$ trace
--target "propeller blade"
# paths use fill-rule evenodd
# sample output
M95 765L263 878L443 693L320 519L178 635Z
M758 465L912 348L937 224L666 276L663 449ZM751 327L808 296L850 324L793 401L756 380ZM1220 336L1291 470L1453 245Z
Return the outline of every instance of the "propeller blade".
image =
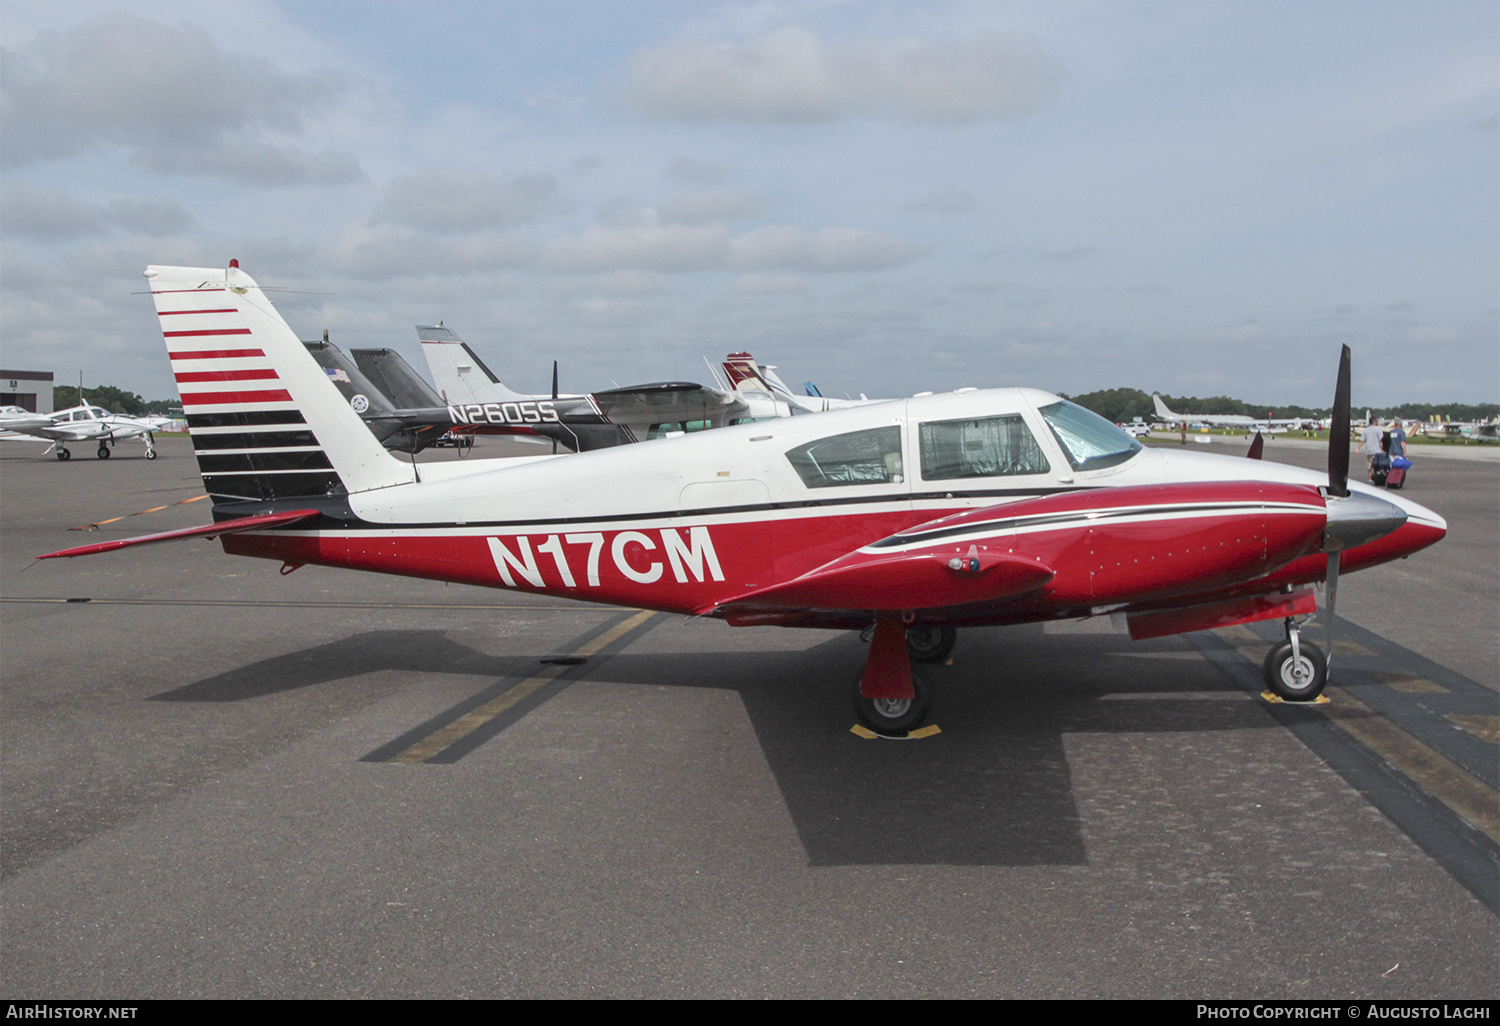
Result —
M558 361L554 360L552 380L552 398L555 400L559 397Z
M1264 440L1261 433L1258 429L1247 454L1247 458L1259 460L1262 459Z
M1350 373L1351 351L1345 344L1342 349L1330 426L1328 463L1329 480L1328 490L1331 495L1343 497L1350 494L1347 486L1350 460Z

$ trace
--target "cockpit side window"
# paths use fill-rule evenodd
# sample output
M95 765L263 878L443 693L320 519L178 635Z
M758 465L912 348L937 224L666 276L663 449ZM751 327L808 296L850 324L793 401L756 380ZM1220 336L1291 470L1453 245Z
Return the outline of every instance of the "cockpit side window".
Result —
M922 423L919 427L922 475L925 480L947 480L976 477L1007 476L1047 473L1050 469L1047 459L1033 435L1019 414L985 418Z
M831 436L788 450L786 456L807 487L816 488L858 485L900 483L904 480L903 472L900 428L895 425Z

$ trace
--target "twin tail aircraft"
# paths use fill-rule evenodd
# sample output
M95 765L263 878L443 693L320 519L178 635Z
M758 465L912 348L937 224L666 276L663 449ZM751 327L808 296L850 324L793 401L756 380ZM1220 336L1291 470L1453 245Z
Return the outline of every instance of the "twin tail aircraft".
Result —
M1348 481L1348 437L1332 439L1328 475L1242 458L1144 447L1114 425L1054 395L1031 388L967 389L556 457L414 464L396 459L374 438L249 275L232 262L227 269L151 266L147 272L216 522L206 526L70 549L50 556L76 556L175 538L217 536L226 553L281 561L284 569L313 564L558 595L726 620L733 625L871 629L868 656L851 689L858 718L877 732L900 735L925 721L932 689L911 662L945 658L959 628L1114 614L1139 639L1266 619L1282 620L1286 640L1267 653L1266 685L1288 700L1311 700L1327 681L1327 660L1303 629L1318 610L1314 585L1325 581L1329 642L1339 575L1410 555L1445 536L1445 520L1415 502ZM1348 409L1348 352L1345 348L1334 406Z

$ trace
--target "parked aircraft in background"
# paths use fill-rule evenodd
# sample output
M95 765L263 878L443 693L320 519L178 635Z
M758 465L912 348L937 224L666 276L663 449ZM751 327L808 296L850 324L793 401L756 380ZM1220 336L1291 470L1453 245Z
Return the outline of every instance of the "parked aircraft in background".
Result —
M143 439L146 459L156 459L153 432L169 430L174 426L174 418L152 416L136 418L112 413L98 406L83 405L49 414L39 415L25 411L0 413L0 431L47 440L52 443L41 455L54 454L59 461L70 460L71 454L65 443L97 443L97 458L108 459L115 441L135 437Z
M508 389L452 328L418 325L417 330L434 382L453 413L455 424L512 426L534 432L545 423L577 437L564 442L576 450L583 451L756 420L789 416L793 411L785 402L716 389L692 382L660 382L573 395L558 394L555 369L552 395L527 395Z
M380 446L256 284L233 260L227 269L152 266L146 271L187 411L215 524L55 552L49 557L82 555L175 538L218 536L226 552L281 561L284 572L308 563L515 589L727 620L731 624L871 629L870 651L851 691L857 713L873 730L902 734L924 721L930 690L909 660L944 657L959 627L1113 615L1141 639L1271 618L1282 620L1287 640L1271 649L1263 666L1268 687L1285 698L1310 699L1325 686L1327 660L1302 630L1318 609L1313 584L1325 582L1329 648L1339 575L1409 555L1445 536L1444 519L1406 498L1348 481L1349 350L1340 361L1327 476L1280 464L1144 446L1094 414L1046 392L1025 388L968 390L747 425L570 456L417 464L399 461ZM243 383L231 392L205 378L230 376Z
M1174 412L1168 408L1159 394L1153 392L1152 397L1156 413L1159 418L1172 424L1202 424L1208 426L1233 427L1253 431L1258 430L1264 434L1271 434L1290 429L1297 430L1314 425L1314 421L1304 418L1257 418L1244 415L1218 414L1186 414Z
M352 408L387 449L414 454L447 438L454 425L449 409L428 385L415 375L398 354L390 350L372 351L390 355L367 362L377 366L385 388L371 380L359 363L330 342L326 331L322 340L304 344ZM419 384L400 380L400 371L395 361ZM386 387L396 388L405 402L400 405Z
M742 395L786 404L800 412L824 412L882 401L869 399L863 395L858 399L843 399L823 397L815 385L810 382L804 384L805 395L798 395L792 392L777 375L775 366L759 364L749 352L729 353L721 365L732 388Z
M1493 441L1500 440L1500 418L1493 418L1488 421L1467 422L1415 422L1408 433L1413 434L1419 432L1429 437L1452 439L1462 438L1475 441Z

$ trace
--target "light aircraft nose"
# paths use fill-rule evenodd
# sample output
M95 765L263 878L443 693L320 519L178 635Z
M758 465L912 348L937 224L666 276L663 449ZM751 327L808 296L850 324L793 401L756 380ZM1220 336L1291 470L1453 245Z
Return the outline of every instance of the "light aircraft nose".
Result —
M1394 533L1408 521L1408 513L1399 506L1382 497L1353 491L1349 496L1328 496L1326 501L1327 519L1324 533L1323 550L1329 552L1342 550L1365 544Z
M1446 535L1447 523L1442 517L1418 503L1396 495L1376 494L1370 489L1353 486L1349 498L1328 498L1328 524L1325 530L1325 552L1339 551L1333 546L1343 539L1344 569L1350 570L1408 556L1439 541Z

